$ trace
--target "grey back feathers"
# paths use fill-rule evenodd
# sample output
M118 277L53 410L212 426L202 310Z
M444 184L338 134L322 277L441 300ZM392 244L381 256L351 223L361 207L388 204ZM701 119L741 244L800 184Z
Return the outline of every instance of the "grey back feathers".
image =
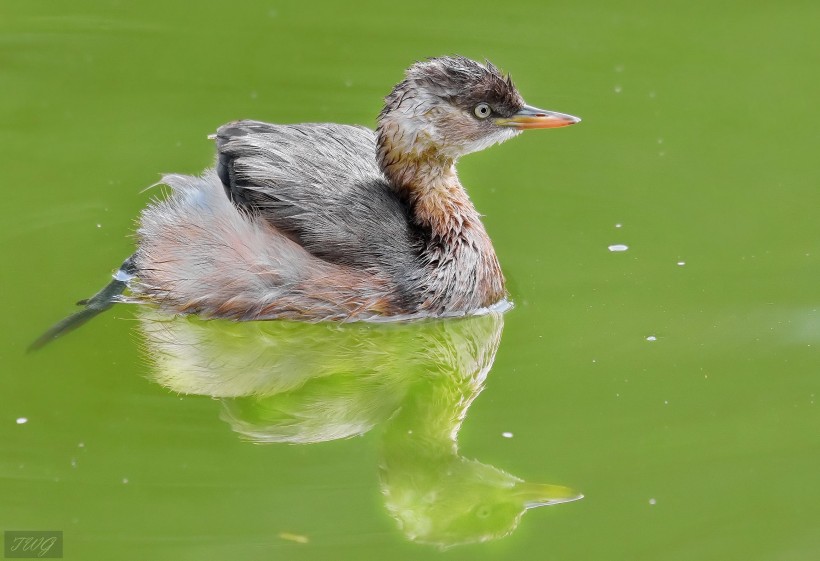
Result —
M218 173L228 195L237 207L266 221L316 256L327 261L382 274L394 280L406 303L418 292L417 277L424 265L421 255L424 243L421 231L413 226L410 209L390 187L376 164L375 132L362 127L331 124L274 125L253 121L239 121L222 127L217 131Z

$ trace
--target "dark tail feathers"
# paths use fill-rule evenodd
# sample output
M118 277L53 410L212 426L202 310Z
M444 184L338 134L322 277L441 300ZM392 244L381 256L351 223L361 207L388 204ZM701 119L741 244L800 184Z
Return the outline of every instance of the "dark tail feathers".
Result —
M133 255L124 261L111 282L89 299L81 300L76 304L84 306L83 309L65 318L54 325L45 332L28 347L28 353L37 350L54 340L79 327L94 317L110 308L117 302L116 297L122 294L126 289L128 280L136 273L135 256Z

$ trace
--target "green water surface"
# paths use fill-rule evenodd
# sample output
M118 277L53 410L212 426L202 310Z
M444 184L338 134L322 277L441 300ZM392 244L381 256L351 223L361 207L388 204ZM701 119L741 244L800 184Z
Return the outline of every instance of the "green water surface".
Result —
M0 406L0 530L62 530L66 560L363 560L810 561L820 559L820 194L817 173L820 7L816 2L429 2L166 2L4 0L0 5L0 152L2 160ZM110 271L131 253L134 218L156 191L141 191L165 172L197 173L213 162L210 133L229 119L252 118L276 122L330 121L373 125L383 97L413 60L452 52L490 60L511 73L529 104L582 116L583 123L569 129L532 132L459 162L459 171L494 240L516 307L505 315L409 326L314 326L280 323L242 325L156 317L134 307L120 307L34 355L24 349L41 331L106 282ZM526 510L524 506L572 499L578 491L584 499Z

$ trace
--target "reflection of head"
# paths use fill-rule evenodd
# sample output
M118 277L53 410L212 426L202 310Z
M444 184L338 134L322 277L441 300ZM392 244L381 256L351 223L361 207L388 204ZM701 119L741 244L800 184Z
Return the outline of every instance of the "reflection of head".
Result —
M504 319L498 314L459 319L397 324L312 324L280 321L237 323L182 317L170 318L145 310L141 319L147 356L153 364L155 380L176 392L221 398L224 417L241 436L257 442L316 443L364 434L380 423L385 424L380 465L381 484L388 510L409 540L446 546L504 537L516 527L525 508L580 498L575 492L565 487L529 484L499 469L458 455L456 437L470 405L481 391L499 344Z
M455 368L442 367L417 380L404 396L401 407L387 425L382 442L383 448L380 473L381 485L387 508L407 538L413 541L446 547L495 539L505 536L516 528L525 510L532 507L579 499L580 495L572 489L553 485L530 484L495 467L462 457L458 451L457 437L469 407L483 389L486 376L492 366L495 350L472 345Z
M459 457L447 462L442 462L421 478L416 476L404 477L400 474L383 474L383 488L388 509L408 539L416 542L448 547L463 544L488 541L506 536L517 527L525 510L532 507L571 501L582 497L570 488L554 485L531 484L492 466Z

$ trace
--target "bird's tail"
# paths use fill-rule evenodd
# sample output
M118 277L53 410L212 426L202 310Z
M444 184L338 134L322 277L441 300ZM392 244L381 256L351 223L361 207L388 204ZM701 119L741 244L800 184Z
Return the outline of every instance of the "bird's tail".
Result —
M80 300L77 304L85 307L83 309L63 319L51 327L31 344L28 348L29 352L37 350L54 340L79 327L94 317L108 309L118 302L117 298L125 291L128 281L136 274L135 254L126 259L113 276L113 280L89 299Z

